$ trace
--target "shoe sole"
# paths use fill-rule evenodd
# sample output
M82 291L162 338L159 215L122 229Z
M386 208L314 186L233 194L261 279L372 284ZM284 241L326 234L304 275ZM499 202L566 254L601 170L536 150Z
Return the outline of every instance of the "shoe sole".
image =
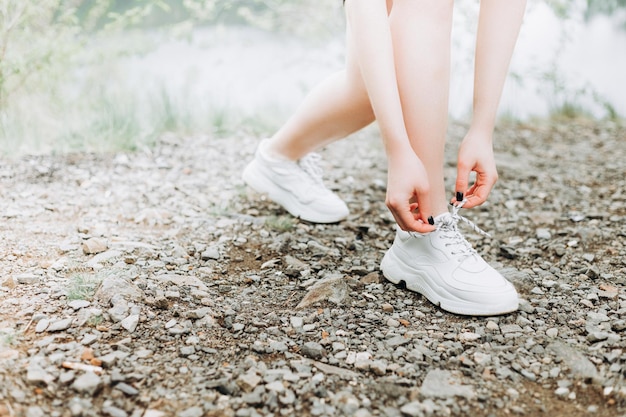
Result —
M281 191L273 181L269 180L263 172L258 166L254 159L244 170L242 174L242 178L246 184L259 193L267 195L269 199L280 205L293 216L312 223L326 224L337 223L345 219L348 215L336 216L324 216L304 206L293 196L290 193Z
M411 269L399 259L390 248L383 258L380 267L384 277L389 281L397 285L404 283L407 289L421 294L425 297L432 303L442 309L455 314L469 316L493 316L507 314L515 311L519 308L517 302L514 306L509 303L505 303L493 305L478 304L462 300L452 296L448 298L441 294L447 294L446 290L432 282L426 274L417 272Z

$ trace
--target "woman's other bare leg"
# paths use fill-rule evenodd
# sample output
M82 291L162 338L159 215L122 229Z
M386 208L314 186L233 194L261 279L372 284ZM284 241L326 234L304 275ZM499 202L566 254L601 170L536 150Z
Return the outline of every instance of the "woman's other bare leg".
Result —
M313 151L363 128L374 121L374 116L354 53L354 42L348 29L346 40L347 44L346 69L332 75L314 88L293 115L278 131L273 137L267 150L292 160L296 160Z

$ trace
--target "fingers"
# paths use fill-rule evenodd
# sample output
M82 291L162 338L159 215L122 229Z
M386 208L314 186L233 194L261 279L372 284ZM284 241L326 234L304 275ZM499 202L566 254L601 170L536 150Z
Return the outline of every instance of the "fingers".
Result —
M465 202L462 208L472 208L483 204L487 199L497 180L497 173L492 175L484 174L478 174L476 182L464 193L457 191L455 199L452 200L452 204L457 204L464 200Z
M455 185L455 198L452 199L451 203L454 204L459 203L464 200L464 196L468 190L469 179L472 169L461 163L458 163L457 173L457 177Z
M416 214L413 212L419 205L415 203L411 204L399 202L389 201L388 200L387 205L400 228L405 231L413 231L421 233L428 233L435 230L433 217L424 213L430 213L429 208L428 209L429 204L419 204L420 210L420 214ZM426 197L422 196L421 201L427 201ZM420 197L418 195L418 201L420 201Z

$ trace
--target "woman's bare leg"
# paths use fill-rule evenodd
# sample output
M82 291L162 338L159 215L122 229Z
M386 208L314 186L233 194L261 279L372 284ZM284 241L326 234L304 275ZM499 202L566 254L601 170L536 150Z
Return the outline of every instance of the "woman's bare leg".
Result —
M354 53L354 42L348 29L346 42L347 46L346 69L332 75L314 88L289 120L278 131L273 137L267 150L292 160L296 160L313 151L363 128L374 121L374 116Z
M398 83L406 129L413 148L426 169L430 186L430 206L434 216L448 211L448 206L444 181L444 150L448 119L448 105L450 70L450 50L453 4L453 0L394 0L390 16Z

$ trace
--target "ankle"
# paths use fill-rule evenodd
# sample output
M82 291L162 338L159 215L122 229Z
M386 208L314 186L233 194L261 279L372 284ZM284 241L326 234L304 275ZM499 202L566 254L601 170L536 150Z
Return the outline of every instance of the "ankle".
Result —
M297 159L291 158L289 154L284 151L281 147L277 146L273 138L262 141L261 144L262 152L266 157L275 161L296 161Z

